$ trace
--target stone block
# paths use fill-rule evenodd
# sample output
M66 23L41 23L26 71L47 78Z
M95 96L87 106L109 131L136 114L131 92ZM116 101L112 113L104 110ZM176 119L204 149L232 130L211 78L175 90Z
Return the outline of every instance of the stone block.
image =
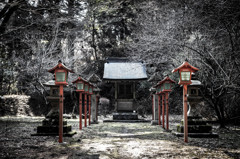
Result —
M208 133L212 132L212 126L210 125L188 125L188 133ZM180 125L178 125L177 128L177 132L184 133L184 126Z

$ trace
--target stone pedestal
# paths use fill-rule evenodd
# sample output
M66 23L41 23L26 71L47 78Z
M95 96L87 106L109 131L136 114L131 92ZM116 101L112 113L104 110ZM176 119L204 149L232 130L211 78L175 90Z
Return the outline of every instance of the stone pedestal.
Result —
M153 114L154 112L153 116L153 120L151 122L152 125L158 125L158 119L159 121L158 116L158 95L153 94Z
M45 119L42 121L42 125L37 127L37 132L36 134L32 134L32 136L58 136L59 134L59 111L58 107L59 101L59 97L50 97L50 96L46 98L50 101L52 107L50 111L47 115ZM64 118L63 120L63 136L66 136L70 137L77 133L73 131L72 132L72 127L71 125L67 125L67 122Z
M97 124L98 123L97 114L98 116L97 107L97 98L99 98L95 95L92 95L91 98L91 123L93 124Z
M212 130L212 126L208 124L207 123L202 117L198 116L188 116L188 136L191 137L195 137L204 138L208 137L210 138L214 138L218 137L218 134L213 133ZM180 125L177 126L177 132L175 134L178 136L183 136L184 134L184 121L182 120Z

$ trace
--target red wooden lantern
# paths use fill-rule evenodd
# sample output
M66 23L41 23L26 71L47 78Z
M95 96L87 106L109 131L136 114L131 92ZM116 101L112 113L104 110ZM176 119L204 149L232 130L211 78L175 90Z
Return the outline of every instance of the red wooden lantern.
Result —
M89 92L88 92L91 96L93 94L93 90L94 86L90 83L89 84Z
M51 68L53 69L48 70L48 72L56 74L55 75L55 85L65 85L69 84L67 82L68 76L68 72L74 73L73 71L68 68L63 64L62 63L60 59L58 63L55 67Z
M71 83L75 83L76 85L76 91L79 92L84 92L84 88L85 84L87 81L81 77L79 76L77 80L76 80Z
M68 84L67 82L68 76L68 72L74 73L73 71L68 68L63 64L62 63L60 59L58 63L55 67L51 68L53 69L48 70L48 72L56 74L55 75L55 85L59 85L59 143L62 143L63 141L63 111L64 99L63 86Z
M88 94L89 92L89 84L86 80L84 83L84 93Z
M160 83L162 87L161 92L164 92L162 93L167 92L171 92L172 88L172 84L176 82L174 81L167 76L168 77L166 77L161 81L160 82Z
M182 65L172 71L173 73L178 71L180 76L179 86L180 85L184 85L184 84L188 85L191 84L191 79L192 73L197 71L200 69L197 69L197 68L190 65L187 60L182 64Z
M179 85L183 85L183 103L184 125L184 142L188 142L188 125L187 108L188 108L187 103L187 85L190 85L192 83L191 80L192 73L198 71L199 69L190 65L187 60L182 64L182 65L172 71L173 72L179 72L180 78Z
M169 127L169 119L168 106L169 108L168 103L168 92L171 92L172 88L172 84L176 82L174 81L167 76L163 79L163 80L159 82L161 84L161 88L162 102L162 124L163 128L165 128L164 124L165 124L164 116L165 108L166 105L166 128L168 131Z
M87 81L83 79L83 78L79 76L77 80L76 80L71 83L76 83L76 92L79 92L79 128L81 131L82 127L82 93L84 93L85 84Z
M153 87L156 88L156 93L157 95L161 93L161 84L160 83L156 83L158 84Z

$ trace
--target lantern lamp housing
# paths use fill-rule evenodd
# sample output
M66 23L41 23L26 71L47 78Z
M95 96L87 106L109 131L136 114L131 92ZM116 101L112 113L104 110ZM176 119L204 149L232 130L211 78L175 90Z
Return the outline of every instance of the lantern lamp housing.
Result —
M58 64L54 67L52 69L48 70L48 72L53 73L55 76L55 85L67 85L68 83L68 72L75 73L70 69L68 68L59 60Z
M89 93L89 83L85 82L84 85L84 91L85 93Z
M172 90L172 84L176 82L174 81L167 76L161 81L159 82L161 83L163 87L162 88L162 92L171 92Z
M93 86L91 85L89 85L89 94L92 95L93 93Z
M187 59L182 65L172 71L173 73L178 71L180 76L180 79L179 84L182 85L186 84L188 85L192 83L191 80L192 73L198 71L199 69L195 67L194 67L188 63Z
M160 83L158 83L153 87L156 88L156 94L160 94L161 92L161 87Z
M86 81L87 80L85 80L81 77L79 76L77 80L76 80L71 83L75 83L76 85L76 92L84 92L84 85Z
M157 89L157 94L159 94L161 90L160 86L158 84Z

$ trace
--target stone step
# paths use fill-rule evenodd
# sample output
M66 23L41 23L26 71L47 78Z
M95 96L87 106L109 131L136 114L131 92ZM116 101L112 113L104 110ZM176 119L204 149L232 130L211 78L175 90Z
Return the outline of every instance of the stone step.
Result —
M212 126L210 125L188 125L188 133L211 133L212 131ZM178 125L177 128L177 132L182 133L184 132L184 126L180 125Z
M138 114L136 113L113 113L113 120L138 120Z
M53 133L58 134L59 132L59 127L57 126L38 126L37 129L37 133L39 134L43 133L47 133L51 134L51 133L55 134ZM63 126L63 133L67 133L72 131L72 129L71 125L65 125L67 126Z
M188 120L188 125L207 125L207 122L204 120L198 120L192 119L194 120ZM184 125L184 121L182 119L181 121L181 125Z
M42 123L43 126L58 126L59 124L59 120L50 121L46 120L43 120ZM67 121L63 121L63 125L67 125Z

